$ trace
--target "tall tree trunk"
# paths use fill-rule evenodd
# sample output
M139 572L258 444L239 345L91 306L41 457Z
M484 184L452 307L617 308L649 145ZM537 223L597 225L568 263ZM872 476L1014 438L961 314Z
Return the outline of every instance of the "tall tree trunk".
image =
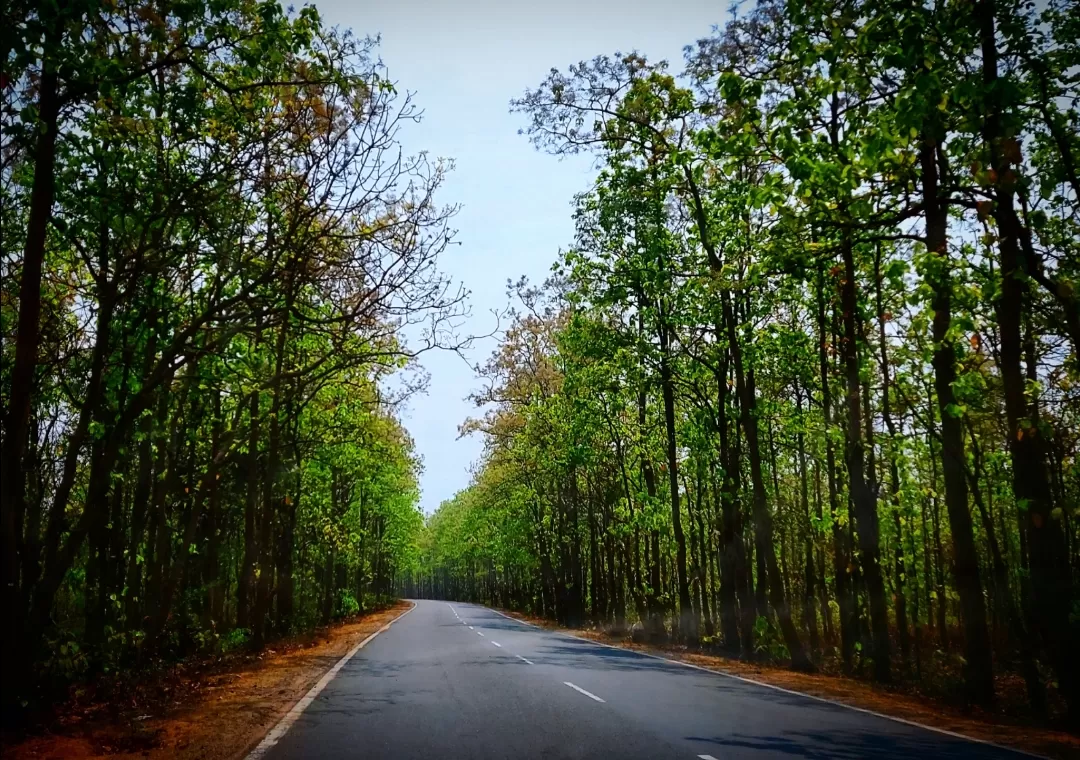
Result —
M1080 621L1070 614L1073 603L1072 574L1066 550L1062 510L1055 511L1047 464L1045 439L1037 424L1032 422L1025 393L1025 383L1021 367L1023 314L1029 290L1024 276L1033 263L1025 261L1020 244L1023 230L1014 205L1017 174L1009 157L1008 143L1017 143L1016 138L1007 137L1001 123L1001 88L998 81L998 56L996 34L996 0L980 0L974 5L975 21L980 37L983 81L987 104L982 133L995 177L993 214L997 224L1001 279L1001 289L995 305L1000 333L1000 368L1004 390L1015 499L1024 506L1029 554L1033 621L1047 646L1073 725L1080 725L1080 654L1075 643L1080 639Z
M296 466L297 475L294 496L285 495L281 502L281 523L279 535L277 564L278 568L278 600L276 629L281 633L288 633L293 627L295 585L293 567L293 553L296 541L295 536L296 518L299 502L302 497L301 479L300 475L301 463L297 461ZM347 588L347 584L342 581L341 588Z
M809 499L808 468L803 425L803 404L801 388L796 380L795 389L797 414L800 422L797 434L797 452L800 482L800 495L801 517L798 524L805 526L806 534L804 541L805 563L804 568L804 623L810 635L810 650L815 653L820 651L820 642L818 629L816 605L817 601L815 582L816 574L813 536L815 532L811 521Z
M826 583L825 554L824 548L819 545L816 549L815 565L817 578L815 584L818 592L819 604L823 625L824 641L827 645L834 640L835 634L829 602L828 588ZM824 519L823 498L821 488L821 475L819 461L815 458L813 463L814 501L815 512L819 525L823 524Z
M794 623L784 590L783 581L775 552L772 517L769 511L762 468L752 368L744 368L736 321L727 291L722 294L723 312L728 325L728 337L736 378L736 388L740 398L740 416L749 454L753 495L753 512L755 527L755 553L764 563L768 584L769 600L778 619L782 635L790 653L793 669L810 671L814 668L805 651Z
M661 383L667 443L667 458L673 532L676 544L676 567L679 609L679 635L685 643L696 645L699 641L698 618L691 604L687 563L686 542L682 525L678 476L678 454L676 437L674 388L670 360L670 329L664 324L659 328L661 357L660 365Z
M982 458L974 431L969 430L974 458L974 471L968 472L972 496L983 526L991 556L994 606L999 616L1004 619L1010 643L1019 656L1032 710L1036 715L1043 716L1047 714L1046 691L1036 661L1037 653L1030 634L1026 627L1021 613L1009 591L1008 570L997 539L997 533L991 516L983 503L979 481L982 465Z
M703 481L703 464L700 460L696 460L696 471L695 498L692 505L688 498L688 511L692 515L691 519L696 521L696 573L700 593L699 606L704 623L706 636L711 639L714 635L714 629L710 605L707 569L708 571L709 541L703 516L705 509L706 492Z
M108 430L105 444L90 464L91 478L87 485L87 506L74 524L67 522L67 509L80 467L80 455L89 435L91 423L99 419L99 409L104 402L106 359L111 343L115 288L106 283L100 292L90 376L83 403L73 430L68 437L60 481L55 488L44 539L44 561L42 577L33 589L26 589L30 608L23 628L9 635L21 636L22 645L32 651L38 647L49 623L56 594L80 551L97 513L88 506L100 504L100 499L91 499L93 495L103 493L109 484L105 476L119 455L120 444L127 433L123 425L116 425ZM12 665L17 678L24 675L21 670L31 658L25 657ZM21 507L24 484L19 486L19 503ZM13 622L12 627L18 629L21 619ZM6 482L14 478L0 478Z
M208 484L207 533L207 550L205 566L205 582L207 589L206 609L212 626L216 628L224 628L223 612L224 596L224 581L220 576L221 514L219 474L215 471ZM213 417L211 439L211 461L219 459L222 433L221 398L219 389L213 389Z
M600 605L600 581L601 567L598 549L596 518L593 510L589 508L587 515L589 550L589 592L590 602L589 606L591 619L594 625L599 626L603 618L603 612Z
M890 646L884 584L880 561L880 541L875 497L866 481L862 422L857 290L853 244L846 232L841 241L844 274L840 289L844 334L841 344L846 383L847 413L846 457L849 474L850 499L853 505L860 555L860 565L865 578L870 605L870 615L874 649L873 655L875 678L883 683L891 680Z
M933 629L933 618L930 614L931 601L936 601L935 610L941 650L948 651L947 614L944 571L945 567L940 525L940 512L937 466L938 460L935 443L937 437L935 405L931 401L931 395L928 390L927 396L928 406L928 450L931 469L931 487L932 495L930 500L934 554L934 591L932 596L928 589L927 601L929 618ZM928 571L927 580L929 585L931 577Z
M144 553L142 549L148 508L152 490L153 460L153 435L155 431L164 431L168 418L168 393L159 390L156 413L144 416L140 422L141 440L138 447L136 481L133 498L131 523L129 537L129 554L127 560L125 610L125 624L128 631L137 631L142 621L139 614L142 598L142 574L144 562L149 553L149 545ZM144 375L148 372L156 354L156 320L151 318L149 322L151 332L144 364ZM172 383L170 378L165 381L165 387Z
M647 634L650 640L656 642L666 638L666 631L663 613L660 603L661 583L660 558L660 541L659 530L654 528L650 531L647 547L647 564L649 568L649 590L646 596L649 613L649 619L646 623ZM645 443L646 437L647 396L643 387L638 393L637 399L638 423L638 434L641 440L642 453L640 466L649 504L654 504L657 497L655 477ZM638 335L643 334L643 316L639 308L638 323ZM643 308L642 300L639 294L639 306Z
M900 496L901 485L897 457L898 436L891 408L891 376L887 352L886 329L886 312L884 304L881 265L881 249L879 245L875 255L875 296L878 326L878 344L882 383L882 416L888 435L887 458L888 462L891 509L895 534L894 564L895 610L903 667L908 670L910 657L910 634L908 622L905 586L908 576L905 559Z
M283 377L285 353L291 315L291 284L286 284L287 303L282 312L274 354L275 360L274 374L271 383L271 403L267 444L267 467L264 475L262 512L259 519L259 533L258 580L256 586L253 626L253 644L260 648L265 642L267 618L270 611L271 597L274 586L274 541L275 513L279 511L278 502L281 497L278 481L281 458L281 411L283 404Z
M101 470L105 447L102 441L98 440L91 445L90 459L92 463L89 480L92 485L87 491L85 509L92 512L88 532L86 568L84 588L84 602L85 618L84 641L89 651L91 670L95 671L101 664L101 648L104 639L105 617L105 588L104 571L108 518L107 502L110 485L109 478Z
M948 205L939 192L937 169L937 142L927 134L924 138L920 156L926 223L927 247L935 256L930 285L933 289L932 307L934 314L932 330L935 348L932 363L935 374L935 388L941 420L942 464L946 501L954 547L954 576L960 598L965 636L965 679L969 700L985 705L992 701L994 689L991 650L982 585L968 499L962 413L956 401L953 385L957 378L955 348L949 333L951 323L952 293L947 235Z
M736 654L740 652L740 622L738 612L738 595L743 586L741 580L745 575L745 557L737 498L739 490L740 465L738 459L738 447L731 443L728 419L728 353L724 349L716 375L718 420L720 443L720 462L723 472L723 478L719 490L722 529L720 550L721 578L721 622L725 648ZM721 325L718 321L715 327L717 345L724 345L724 337ZM752 637L753 631L753 620L745 634Z
M257 521L257 509L260 478L259 455L259 417L260 393L257 389L252 391L249 403L249 424L246 463L246 492L244 512L244 546L237 591L237 626L242 629L250 629L252 624L251 614L255 577L255 567L258 552Z
M817 317L819 337L819 359L822 394L822 411L825 427L826 469L828 484L828 492L834 547L834 570L839 616L842 660L846 670L851 671L855 649L856 625L850 574L851 559L847 536L839 520L839 500L834 447L831 432L832 424L832 401L828 354L830 331L826 319L824 271L819 267L817 282Z
M14 358L0 454L0 468L5 474L0 481L0 608L7 621L2 630L3 670L9 674L0 688L0 700L5 707L15 704L19 684L25 683L23 676L27 659L23 644L24 622L26 618L25 591L19 588L19 526L24 508L26 481L24 463L40 335L41 296L46 238L54 200L54 173L60 101L58 77L54 62L45 59L38 85L37 136L33 157L34 172L20 278L19 309ZM62 37L64 13L58 13L45 41L44 50L48 51L59 46Z

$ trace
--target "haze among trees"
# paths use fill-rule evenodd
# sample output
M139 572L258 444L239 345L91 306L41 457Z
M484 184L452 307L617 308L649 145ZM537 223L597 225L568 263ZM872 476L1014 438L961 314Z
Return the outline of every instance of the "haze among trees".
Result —
M1022 677L1034 715L1063 706L1068 726L1080 726L1080 465L1077 458L1080 435L1080 119L1077 111L1080 16L1071 2L784 2L765 0L688 48L683 73L638 53L607 55L552 72L513 104L536 148L558 155L588 151L596 160L599 177L575 202L576 235L542 288L516 282L514 319L482 371L477 414L462 430L482 436L485 448L471 484L429 518L418 571L400 581L407 593L501 605L574 625L635 626L635 636L785 661L801 671L833 666L883 682L909 682L930 690L960 689L968 703L990 705L1004 676Z

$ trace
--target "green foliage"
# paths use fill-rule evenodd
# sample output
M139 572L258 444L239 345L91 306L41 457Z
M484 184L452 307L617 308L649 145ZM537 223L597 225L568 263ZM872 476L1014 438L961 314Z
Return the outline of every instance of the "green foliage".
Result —
M4 610L18 622L6 634L4 651L18 653L3 697L40 697L36 674L74 678L170 657L232 649L359 611L358 599L383 604L392 593L395 576L417 565L419 459L394 410L417 388L413 360L417 353L449 342L463 303L437 267L454 210L435 201L446 167L422 157L398 161L398 131L419 115L410 98L389 85L373 40L325 26L313 6L288 11L277 2L180 0L149 4L16 4L3 73L0 316L4 471L25 471L28 478L4 478ZM406 346L404 332L417 323L433 329ZM20 290L40 274L40 301Z
M474 397L483 414L462 427L486 444L471 483L427 520L413 591L511 606L568 622L617 626L637 617L651 639L667 633L805 667L835 651L853 673L869 663L878 679L924 678L924 668L964 672L966 699L990 701L996 664L1014 663L1024 675L1035 710L1050 711L1039 669L1059 673L1058 692L1074 713L1080 703L1075 654L1080 524L1067 518L1080 490L1080 365L1078 113L1075 3L788 3L767 0L688 49L684 79L637 53L602 56L556 71L514 103L535 146L558 155L588 150L600 166L596 181L576 199L574 240L543 287L516 286L522 307L483 371L485 389Z
M348 617L355 616L360 610L359 604L352 590L346 589L339 589L336 607L336 613L337 617Z

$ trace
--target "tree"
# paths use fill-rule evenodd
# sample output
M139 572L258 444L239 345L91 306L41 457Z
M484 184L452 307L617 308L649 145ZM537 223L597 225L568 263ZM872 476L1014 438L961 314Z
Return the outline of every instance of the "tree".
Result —
M418 461L393 409L418 386L407 378L398 397L386 393L383 380L426 349L459 345L451 327L464 310L463 297L437 269L453 211L434 200L446 166L400 155L395 136L418 115L410 97L399 95L374 57L374 41L326 29L312 7L289 13L275 3L72 6L31 10L15 23L4 71L2 199L3 213L3 469L3 511L5 646L4 710L45 698L66 681L166 657L216 650L312 625L329 599L329 617L388 599L394 575L416 561ZM421 325L413 346L403 343L402 329Z

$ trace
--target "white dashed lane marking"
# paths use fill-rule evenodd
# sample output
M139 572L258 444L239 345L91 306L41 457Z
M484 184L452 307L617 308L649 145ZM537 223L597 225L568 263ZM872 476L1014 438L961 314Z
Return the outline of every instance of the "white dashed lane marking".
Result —
M571 682L564 682L564 684L584 695L598 702L603 703L605 702L605 700L587 691L576 685Z
M497 642L493 641L491 642L497 647L501 648L502 645Z
M531 662L531 661L524 657L520 655L515 655L517 658L521 660L527 664L531 665L535 664Z

